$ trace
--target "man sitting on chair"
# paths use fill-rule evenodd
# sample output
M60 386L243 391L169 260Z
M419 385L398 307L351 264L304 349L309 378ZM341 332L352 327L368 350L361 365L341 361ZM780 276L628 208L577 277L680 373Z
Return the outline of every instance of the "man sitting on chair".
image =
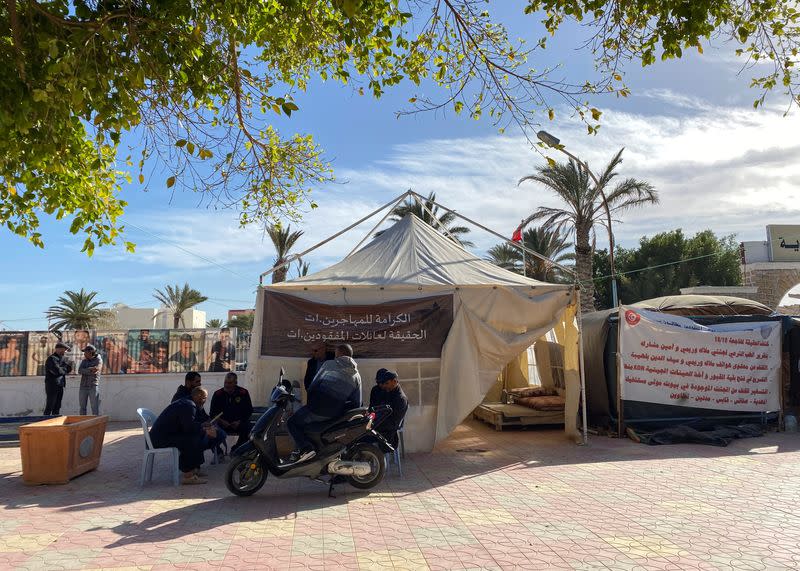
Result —
M179 386L172 398L172 402L182 399L191 398L192 391L196 388L201 386L201 375L195 371L191 371L185 374L184 384ZM217 456L220 458L224 457L224 451L219 447L225 444L227 435L222 428L217 427L216 432L216 437L208 439L206 449L216 450ZM202 404L197 407L196 419L205 426L210 425L211 418L205 411Z
M246 442L250 432L251 424L250 419L253 409L249 392L237 384L238 377L236 373L230 372L225 375L223 388L219 389L213 394L210 407L210 415L215 418L221 413L221 417L216 421L228 434L238 435L238 439L232 451L242 444Z
M182 484L203 484L208 481L200 471L200 467L204 460L203 452L209 441L217 438L217 429L212 425L205 426L196 418L207 398L207 391L200 387L194 387L190 394L190 398L181 398L174 401L157 417L150 431L150 438L155 448L175 447L180 451L179 466L182 473Z
M396 450L399 439L398 433L408 409L408 398L400 386L397 373L382 368L377 371L376 378L376 385L371 389L369 407L375 407L381 405L390 405L393 413L378 426L377 430Z

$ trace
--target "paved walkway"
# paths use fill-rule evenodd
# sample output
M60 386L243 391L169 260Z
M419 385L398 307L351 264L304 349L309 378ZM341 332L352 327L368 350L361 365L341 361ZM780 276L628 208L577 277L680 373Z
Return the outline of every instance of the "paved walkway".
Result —
M585 448L567 443L559 430L496 432L476 422L467 422L431 454L413 454L406 458L402 480L395 473L369 495L343 485L336 499L328 499L325 486L306 480L271 480L252 498L231 497L222 483L223 466L209 466L210 484L172 488L163 470L153 485L140 490L141 432L130 423L113 423L107 434L100 468L63 486L27 487L21 483L18 447L0 448L0 569L293 569L795 569L800 568L800 434L777 434L736 442L727 448L684 445L653 447L598 436Z

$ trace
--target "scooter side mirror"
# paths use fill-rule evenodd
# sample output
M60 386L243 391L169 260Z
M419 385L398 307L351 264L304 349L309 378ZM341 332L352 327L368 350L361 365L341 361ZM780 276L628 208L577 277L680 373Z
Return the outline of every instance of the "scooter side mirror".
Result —
M281 367L279 375L279 378L282 379L285 375L285 369L282 367Z

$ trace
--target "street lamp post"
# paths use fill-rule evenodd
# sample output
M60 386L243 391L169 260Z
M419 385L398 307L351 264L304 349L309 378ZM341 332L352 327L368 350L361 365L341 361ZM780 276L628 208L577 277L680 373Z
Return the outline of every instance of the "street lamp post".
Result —
M611 222L611 216L610 211L605 194L598 180L586 163L565 149L560 143L559 139L543 130L540 130L537 134L538 139L550 147L562 152L582 166L587 172L595 184L603 200L603 204L607 219L607 226L609 238L609 259L612 282L612 303L614 307L618 306L617 284L614 257L614 239Z

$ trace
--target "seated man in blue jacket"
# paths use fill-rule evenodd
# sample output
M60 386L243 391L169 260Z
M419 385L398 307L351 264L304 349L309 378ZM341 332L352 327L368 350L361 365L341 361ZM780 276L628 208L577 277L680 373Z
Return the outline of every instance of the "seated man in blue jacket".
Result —
M195 371L186 372L184 385L179 385L171 400L173 402L182 399L191 398L191 394L194 389L201 386L201 375ZM216 449L218 458L224 458L224 452L220 447L226 443L227 433L217 425L216 437L208 439L206 449ZM196 419L204 425L210 424L211 419L202 404L198 407Z
M175 447L179 449L179 467L182 473L182 484L203 484L208 481L200 475L200 467L204 461L203 452L209 440L213 440L218 435L215 426L205 426L197 417L199 411L207 399L207 391L200 387L195 387L190 394L190 398L181 398L174 401L164 409L155 421L150 431L150 438L155 448Z
M287 460L288 464L307 461L315 456L316 452L304 434L308 424L330 420L341 416L349 409L361 407L361 380L356 363L352 358L353 350L349 344L343 344L336 347L335 358L322 364L308 390L307 404L296 411L288 420L287 427L295 442L296 448Z

